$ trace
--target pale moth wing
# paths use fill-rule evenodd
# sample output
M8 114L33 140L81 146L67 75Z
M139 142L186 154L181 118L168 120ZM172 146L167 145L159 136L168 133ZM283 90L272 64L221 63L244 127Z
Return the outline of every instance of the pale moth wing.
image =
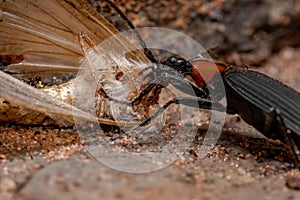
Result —
M26 109L17 110L6 114L11 116L18 115L23 117L16 118L21 123L26 123L26 119L34 123L42 123L44 116L50 116L51 118L58 119L62 118L61 123L63 125L73 123L73 114L74 116L92 121L99 121L106 124L117 124L113 121L105 119L97 119L86 112L72 105L71 101L65 94L61 94L56 91L65 90L65 93L72 92L72 86L68 85L63 85L39 90L29 86L25 83L3 72L7 72L18 75L33 74L38 74L76 73L81 65L84 56L77 36L81 33L86 34L96 44L98 44L114 35L119 33L117 29L98 13L91 8L84 0L1 0L0 5L0 56L22 56L21 62L11 63L0 68L4 71L0 71L0 95L3 99L0 102L0 109L8 113L11 106L20 106ZM131 60L135 63L150 63L143 53L143 51L131 51L132 47L130 42L125 37L116 37L113 41L113 48L127 53L126 58ZM112 61L119 65L122 65L120 59L113 58L113 55L107 55ZM36 111L42 114L41 116L29 111ZM130 122L124 122L124 125L130 126ZM117 123L122 126L122 121ZM134 91L139 88L133 88Z

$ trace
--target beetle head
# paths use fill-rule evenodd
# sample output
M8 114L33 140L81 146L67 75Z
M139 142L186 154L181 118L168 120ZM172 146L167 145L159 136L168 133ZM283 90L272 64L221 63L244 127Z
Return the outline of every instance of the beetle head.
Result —
M175 70L181 74L184 75L191 74L192 72L191 64L186 60L182 58L178 58L174 56L170 56L166 61L162 62L162 64L166 65Z

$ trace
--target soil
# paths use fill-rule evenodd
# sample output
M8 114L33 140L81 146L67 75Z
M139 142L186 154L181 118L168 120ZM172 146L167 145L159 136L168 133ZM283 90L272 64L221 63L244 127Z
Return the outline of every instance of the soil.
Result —
M176 161L160 170L148 173L136 174L121 172L108 167L93 157L87 148L87 140L78 134L73 127L67 129L56 127L14 125L3 122L0 128L0 193L1 199L121 199L248 199L300 199L300 172L294 166L291 154L287 146L278 141L273 141L264 137L245 123L237 116L228 116L222 134L217 143L203 159L199 157L200 147L204 137L208 119L205 114L199 114L198 123L199 129L188 149L182 153ZM298 33L300 29L300 2L293 0L280 0L276 1L268 0L257 1L249 0L213 0L191 1L186 0L168 1L143 1L128 0L115 2L137 27L154 26L165 27L179 31L192 37L204 46L216 60L240 66L246 66L264 73L281 81L300 91L300 37ZM157 140L172 137L173 131L179 129L181 125L176 122L176 108L172 107L167 116L172 126L164 128ZM140 146L132 145L132 138L115 138L115 132L106 133L114 143L138 152ZM89 0L96 9L101 10L96 0ZM150 142L151 147L155 142Z

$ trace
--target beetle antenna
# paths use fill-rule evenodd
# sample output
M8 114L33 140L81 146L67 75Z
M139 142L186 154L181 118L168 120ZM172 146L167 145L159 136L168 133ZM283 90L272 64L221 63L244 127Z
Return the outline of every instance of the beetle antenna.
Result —
M148 59L154 63L158 63L158 61L154 56L150 50L147 46L144 40L140 34L136 29L136 28L132 23L120 9L110 0L105 0L120 16L128 25L133 31L135 35L140 42L142 47L143 47L144 53Z

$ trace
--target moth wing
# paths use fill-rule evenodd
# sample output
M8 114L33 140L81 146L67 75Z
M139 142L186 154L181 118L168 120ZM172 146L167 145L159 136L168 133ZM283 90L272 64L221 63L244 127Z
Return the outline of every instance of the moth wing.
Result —
M82 53L78 40L78 34L82 32L86 34L97 44L119 32L118 30L103 17L87 5L85 1L79 0L2 0L0 3L0 55L22 55L24 60L18 63L13 63L7 66L4 70L15 73L48 72L58 71L67 72L76 72L79 65ZM124 38L118 37L114 44L114 48L121 48L128 52L132 45ZM137 59L147 61L142 51L136 51L131 54L131 58L140 57Z
M118 30L103 17L87 5L85 1L79 0L0 0L0 60L3 56L23 58L17 62L13 62L1 67L4 71L20 74L56 73L77 72L83 55L78 39L78 34L82 32L86 34L97 44L119 32ZM15 78L0 71L0 96L15 104L53 116L64 116L68 119L74 115L78 118L84 118L88 120L94 121L95 119L85 112L73 106L31 87ZM142 51L131 51L133 48L130 42L121 36L111 42L114 49L120 49L124 52L130 52L126 55L134 60L149 62ZM103 123L111 124L114 122L104 120L100 119Z

